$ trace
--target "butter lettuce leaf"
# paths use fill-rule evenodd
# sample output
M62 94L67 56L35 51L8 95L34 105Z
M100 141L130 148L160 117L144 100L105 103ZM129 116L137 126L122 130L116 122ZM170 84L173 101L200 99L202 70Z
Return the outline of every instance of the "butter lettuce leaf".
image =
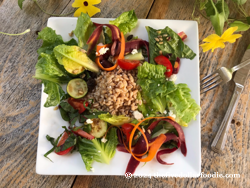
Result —
M38 33L38 35L37 39L39 39L43 40L43 43L41 47L37 51L39 55L39 57L41 53L52 54L53 54L53 51L54 47L55 47L62 44L71 45L77 45L77 43L75 39L71 39L70 41L66 42L64 42L61 35L57 35L55 31L51 28L49 27L45 27L42 31Z
M118 116L109 114L109 113L105 114L102 114L98 115L98 118L111 124L112 125L118 125L116 126L123 125L125 123L129 123L131 120L131 118L124 115L120 115Z
M118 17L114 20L113 21L109 21L109 23L117 26L124 35L128 33L133 29L136 27L138 19L134 11L135 10L130 10L132 11L128 11L123 13Z
M79 137L78 142L78 148L80 153L82 157L82 159L88 172L89 170L90 172L93 161L97 161L97 162L109 164L111 159L114 157L116 151L116 147L118 143L118 140L115 128L111 128L106 137L107 141L106 143L101 142L101 139L96 138L92 140L87 140L89 139Z
M157 30L152 28L148 26L146 26L146 31L147 29L149 39L150 59L150 63L156 64L155 63L154 58L160 55L160 51L161 51L163 55L170 54L172 54L171 59L169 59L175 61L177 57L182 58L192 59L197 55L185 44L184 44L182 40L178 34L168 27L166 27L163 29ZM162 35L166 35L171 38L167 39L167 37L163 37L163 43L161 44L155 40L156 37L157 39L159 35L164 36Z
M88 39L93 32L95 28L95 27L88 14L84 13L81 13L77 20L77 24L75 29L74 32L75 35L78 39L78 46L86 50L88 49L88 45L86 44Z

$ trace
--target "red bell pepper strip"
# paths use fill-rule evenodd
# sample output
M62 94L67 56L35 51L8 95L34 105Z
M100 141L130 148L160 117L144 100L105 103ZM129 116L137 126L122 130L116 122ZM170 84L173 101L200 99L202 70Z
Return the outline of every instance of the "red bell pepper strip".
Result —
M62 146L68 138L69 136L70 135L66 132L65 131L62 137L61 137L59 142L57 146ZM72 145L71 147L70 147L63 151L55 152L56 154L60 155L64 155L70 152L73 147Z
M79 129L75 131L71 131L74 133L84 138L91 140L95 138L95 137L80 129Z

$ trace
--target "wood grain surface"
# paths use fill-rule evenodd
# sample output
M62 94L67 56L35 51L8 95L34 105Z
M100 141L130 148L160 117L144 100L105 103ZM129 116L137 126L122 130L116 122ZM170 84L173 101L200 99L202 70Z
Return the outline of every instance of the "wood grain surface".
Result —
M40 11L33 1L28 0L24 1L23 10L18 7L16 0L0 0L0 32L18 33L30 28L31 32L23 36L15 37L0 35L0 161L0 187L61 187L65 188L112 187L232 187L250 187L250 182L248 178L250 174L250 137L249 133L250 117L250 79L248 79L238 105L230 128L226 145L223 154L214 153L210 147L212 141L224 116L234 88L233 81L201 96L201 129L202 173L207 174L217 172L221 174L240 174L240 178L140 178L127 179L122 176L42 176L35 173L37 143L40 107L41 86L40 82L32 78L35 72L35 66L37 59L36 51L42 43L36 40L37 32L46 26L49 16ZM192 11L194 0L102 0L101 4L96 6L102 10L94 17L115 17L125 11L134 9L138 18L191 20ZM200 75L204 76L222 66L231 67L239 63L250 40L250 31L243 32L243 37L233 44L227 44L226 48L204 53L200 50ZM74 10L71 6L74 0L39 0L40 5L48 12L56 14L65 14ZM199 30L200 44L203 38L213 33L212 24L207 20L200 16ZM248 1L246 7L250 11L250 2Z

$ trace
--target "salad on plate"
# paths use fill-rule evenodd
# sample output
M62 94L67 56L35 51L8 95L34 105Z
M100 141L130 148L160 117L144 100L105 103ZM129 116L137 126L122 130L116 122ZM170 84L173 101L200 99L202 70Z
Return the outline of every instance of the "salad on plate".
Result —
M181 59L186 58L191 60L197 55L184 43L187 36L184 31L177 33L167 26L161 30L146 26L148 41L140 39L140 37L129 34L137 25L138 20L134 11L123 12L118 18L106 24L94 23L87 14L82 13L78 19L76 27L69 35L74 36L79 40L72 39L66 42L52 29L46 26L38 35L38 39L43 40L43 44L38 50L39 57L36 66L35 78L41 80L44 85L44 91L48 96L43 107L52 107L60 111L61 117L64 121L68 122L68 126L63 126L64 131L56 138L47 135L46 139L51 143L52 147L44 156L50 160L49 154L54 152L58 155L69 155L73 152L79 152L84 163L87 171L93 170L92 164L96 162L109 164L116 152L125 152L131 154L130 160L124 172L134 173L140 162L149 162L155 157L160 164L167 165L174 165L161 159L161 155L174 152L179 149L185 158L188 151L182 126L187 127L190 122L195 119L200 110L199 106L192 97L188 85L184 83L175 84L181 64Z

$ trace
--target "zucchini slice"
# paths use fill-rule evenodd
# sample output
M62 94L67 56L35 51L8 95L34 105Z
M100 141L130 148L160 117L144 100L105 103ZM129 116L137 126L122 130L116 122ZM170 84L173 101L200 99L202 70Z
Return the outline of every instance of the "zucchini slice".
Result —
M70 80L70 81L67 86L67 91L70 96L76 99L84 97L88 91L88 88L86 83L83 79L79 78L74 79Z

